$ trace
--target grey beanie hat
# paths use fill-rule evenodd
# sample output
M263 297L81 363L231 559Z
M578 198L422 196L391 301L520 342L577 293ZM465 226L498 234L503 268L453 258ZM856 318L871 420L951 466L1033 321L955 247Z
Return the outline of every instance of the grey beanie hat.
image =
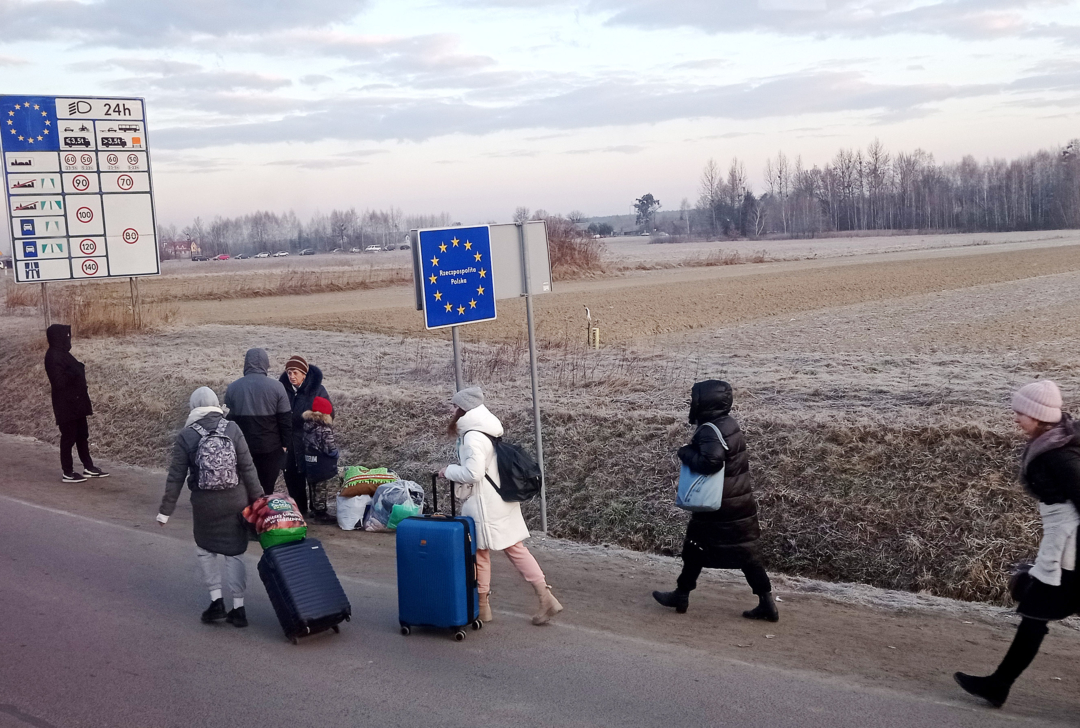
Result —
M484 404L484 396L480 387L470 387L459 391L452 397L451 402L456 405L461 409L467 412Z

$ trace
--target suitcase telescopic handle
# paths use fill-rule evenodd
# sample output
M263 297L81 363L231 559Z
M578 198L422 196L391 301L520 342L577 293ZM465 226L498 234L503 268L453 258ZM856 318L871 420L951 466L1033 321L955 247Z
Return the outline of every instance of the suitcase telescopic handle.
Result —
M433 511L437 514L438 510L437 493L437 487L438 473L432 473L431 479L432 481L432 505ZM453 483L450 481L446 481L450 483L449 490L451 506L451 515L452 517L456 516L456 500Z

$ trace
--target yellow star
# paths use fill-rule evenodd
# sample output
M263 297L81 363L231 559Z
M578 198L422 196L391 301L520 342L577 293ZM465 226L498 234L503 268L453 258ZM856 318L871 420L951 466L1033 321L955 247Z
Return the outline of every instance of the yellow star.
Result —
M433 284L437 283L437 278L434 274L429 277L429 281Z
M456 237L452 239L451 242L455 247L458 245L458 240Z
M477 253L473 255L475 259L478 263L482 258L482 254L480 253Z
M37 138L37 140L42 141L43 139L43 138L40 134Z
M442 296L441 292L437 291L436 291L434 295L434 299L437 301L441 301Z
M39 110L40 108L41 107L37 104L34 104L33 107L35 110Z
M433 266L438 266L439 264L439 260L437 257L433 257L431 262Z
M41 114L43 117L47 117L47 112L43 111L42 110ZM37 108L36 106L35 108Z
M447 247L445 243L441 243L439 247L441 252L445 253L447 249Z
M17 133L16 130L12 129L10 131L11 134L15 134Z
M7 124L10 126L11 125L13 125L13 121L11 120L7 120Z
M35 138L31 137L28 140L28 142L31 144L33 144L35 140L33 139Z
M13 111L9 111L9 116L14 116L15 114L15 112Z
M479 272L479 276L482 278L486 278L486 270L482 268Z
M468 241L466 241L465 245L465 249L468 250L470 250L472 246L472 243Z
M451 312L453 308L452 304L448 303L445 306L445 311L447 312Z
M14 106L16 110L22 107L18 103ZM9 112L9 114L14 115L14 112Z
M470 308L476 308L477 302L474 300L470 300Z
M459 315L464 315L465 311L465 310L464 306L460 306L459 305L458 310Z
M21 135L19 135L18 138L19 141L24 141L24 137Z
M44 134L49 134L50 132L50 130L46 129L44 130Z
M485 290L483 286L481 286L477 288L478 295L483 295Z
M51 126L51 120L46 120L45 122L46 126Z

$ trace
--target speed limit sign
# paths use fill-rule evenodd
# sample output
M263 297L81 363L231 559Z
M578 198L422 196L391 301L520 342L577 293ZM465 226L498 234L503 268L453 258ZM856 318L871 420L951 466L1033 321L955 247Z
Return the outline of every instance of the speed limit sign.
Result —
M124 241L129 244L133 244L137 242L139 238L139 234L134 228L128 228L124 230L122 237Z
M98 262L92 259L89 259L82 262L81 266L83 273L88 276L94 276L99 272L100 268Z

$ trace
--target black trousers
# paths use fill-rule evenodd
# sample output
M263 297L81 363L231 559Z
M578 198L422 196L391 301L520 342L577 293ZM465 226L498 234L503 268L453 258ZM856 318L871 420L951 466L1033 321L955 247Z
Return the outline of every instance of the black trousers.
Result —
M303 515L308 515L308 491L306 475L287 468L284 472L286 486L289 494L297 504L300 511Z
M68 474L73 473L72 445L76 447L81 461L84 467L93 467L93 462L89 453L88 438L88 424L86 416L58 423L60 431L60 456L63 473Z
M278 450L267 453L251 453L252 459L265 495L273 493L278 476L283 469L285 452Z
M1048 632L1048 626L1046 621L1023 617L1012 643L1004 658L992 677L1007 686L1011 685L1033 661L1038 652L1044 637Z
M765 569L759 564L754 564L741 569L754 594L759 596L771 592L771 582ZM695 589L697 585L697 580L703 568L699 563L684 561L683 569L677 581L677 589L684 592L689 592Z

